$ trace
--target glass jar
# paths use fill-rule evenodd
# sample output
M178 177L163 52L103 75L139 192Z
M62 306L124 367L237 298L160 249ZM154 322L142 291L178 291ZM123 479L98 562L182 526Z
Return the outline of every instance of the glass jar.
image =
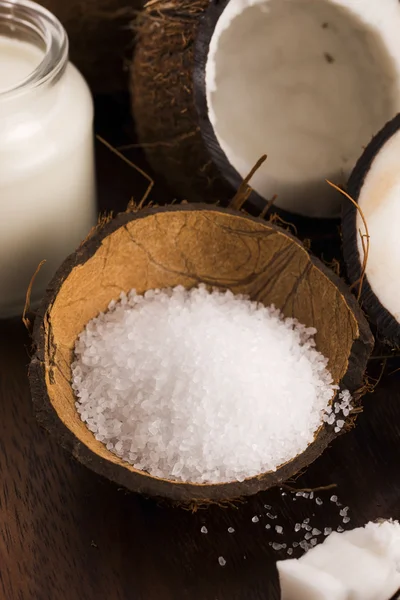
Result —
M86 236L96 220L96 206L93 132L93 101L87 85L78 71L68 60L68 40L64 28L52 14L37 4L28 0L0 0L0 299L0 318L21 314L24 306L26 292L33 274L41 260L47 260L34 282L32 294L32 307L40 300L51 277L66 256L72 252Z

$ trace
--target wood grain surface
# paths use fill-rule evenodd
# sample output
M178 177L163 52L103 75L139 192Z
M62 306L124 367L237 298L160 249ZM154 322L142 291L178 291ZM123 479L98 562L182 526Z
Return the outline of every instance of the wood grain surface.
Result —
M375 392L365 397L364 409L354 430L336 441L308 471L292 485L298 488L336 484L336 489L317 492L324 504L298 497L286 490L276 489L256 496L237 506L214 506L194 514L128 493L80 466L42 431L34 420L27 378L30 337L19 321L1 321L0 329L0 600L153 600L279 600L275 560L286 556L286 550L277 553L269 544L274 541L289 544L301 538L294 531L294 524L309 516L316 527L336 527L342 523L338 508L328 499L335 493L350 508L348 529L380 517L400 518L399 434L400 426L400 376L395 371L400 365L396 360L389 361L381 381ZM140 195L143 180L130 181L131 169L120 173L116 188L108 161L108 168L101 169L101 208L122 207L134 190ZM381 359L371 361L372 373L377 377L381 370ZM284 526L283 536L275 532L274 523ZM219 566L218 556L225 557L226 567ZM255 515L260 519L256 524L251 520ZM267 512L278 518L271 521ZM209 533L200 533L204 525Z

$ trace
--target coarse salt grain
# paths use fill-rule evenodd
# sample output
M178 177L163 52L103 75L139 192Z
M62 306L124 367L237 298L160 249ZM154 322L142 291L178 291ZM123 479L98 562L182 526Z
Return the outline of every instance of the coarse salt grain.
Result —
M259 517L257 516L253 516L252 518L252 522L254 523L258 523L259 521Z
M208 291L203 285L188 291L183 288L147 291L142 297L133 291L110 304L109 310L90 321L75 344L75 360L72 366L72 385L77 397L76 409L95 437L121 458L135 467L154 476L180 481L216 483L243 479L274 470L306 449L323 420L325 411L335 392L325 358L315 349L315 329L307 328L291 318L285 319L277 309L260 305L230 292Z
M235 532L235 529L231 527L229 527L228 530L228 532L232 534L233 533Z
M203 526L201 529L201 533L206 534L208 533L208 531L207 527Z
M219 565L221 566L225 566L226 564L226 559L225 561L224 557L220 556L218 559Z

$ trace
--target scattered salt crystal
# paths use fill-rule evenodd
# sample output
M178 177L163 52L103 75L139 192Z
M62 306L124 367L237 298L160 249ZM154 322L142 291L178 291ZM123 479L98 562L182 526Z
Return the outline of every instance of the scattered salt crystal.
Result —
M306 518L303 520L303 524L308 525L310 522L310 518Z
M296 532L300 531L301 527L301 524L300 523L296 523L294 528L295 532Z
M287 553L288 555L292 555L293 553L293 548L288 548Z
M349 507L348 506L344 507L341 511L340 509L340 516L347 516L348 510L349 512Z
M219 565L221 566L225 566L226 564L226 559L225 561L224 557L220 556L218 559Z
M265 527L265 529L271 529L271 525L270 524L266 524Z
M283 527L278 525L276 526L275 527L275 531L279 534L283 534Z
M294 548L295 548L299 546L299 543L295 541L295 543L294 541L292 545L293 547Z
M265 509L270 510L271 510L272 506L265 504L264 507Z
M336 503L338 499L338 496L336 495L332 495L330 499L330 501Z
M322 505L323 503L322 499L318 497L317 496L316 500L315 500L317 505Z
M312 538L312 534L309 532L307 532L304 537L306 541L307 540L310 540Z
M317 540L316 538L312 538L310 542L313 547L317 545Z
M272 513L267 513L267 517L271 519L272 520L276 519L278 517L275 515L270 514Z
M332 532L333 531L332 528L328 527L324 528L324 536L329 536Z
M307 551L310 547L308 543L306 542L308 541L302 540L304 541L300 542L300 546L303 550Z
M285 544L280 544L275 542L272 544L272 548L277 551L281 550L287 547L286 546Z
M311 525L305 525L304 528L307 532L311 531L312 529Z
M309 498L311 501L314 497L314 492L310 492Z
M255 516L252 517L252 522L254 523L258 523L259 521L259 517L255 515Z
M298 497L302 497L303 495L303 493L301 492L297 492L296 495Z
M109 310L91 319L75 344L75 360L72 365L72 384L77 397L81 417L96 437L123 460L156 477L199 483L216 483L244 479L276 468L304 451L313 440L335 391L325 358L315 349L315 329L308 328L293 319L285 319L277 308L263 306L230 292L208 291L204 285L188 290L180 286L173 289L152 290L138 296L133 290L111 303Z
M313 528L312 530L312 534L315 536L321 535L322 532L318 529L317 528Z
M338 526L337 531L338 533L342 533L344 532L344 528L342 526Z
M347 516L343 518L343 523L346 524L350 522L350 517L347 517Z
M234 533L235 531L235 529L231 527L229 527L228 530L229 533Z
M202 525L201 532L201 533L206 534L208 533L208 531L207 527L203 526Z

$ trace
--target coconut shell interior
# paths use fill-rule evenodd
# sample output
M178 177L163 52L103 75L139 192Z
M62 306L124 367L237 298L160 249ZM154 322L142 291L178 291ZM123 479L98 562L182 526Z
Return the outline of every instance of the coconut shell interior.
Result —
M89 320L105 310L111 300L135 287L139 294L151 289L182 285L189 288L201 282L247 295L266 305L273 303L287 316L296 317L300 322L317 329L316 341L318 349L329 359L329 368L336 384L349 388L353 393L361 386L366 362L372 346L371 333L352 296L336 276L310 255L296 239L268 222L225 210L206 206L183 205L174 207L149 209L135 214L121 214L87 242L64 263L53 281L36 322L34 335L37 351L32 361L30 375L34 399L41 420L80 461L102 474L133 490L168 497L182 502L230 499L259 491L285 480L313 461L334 438L333 427L323 426L305 452L277 470L246 481L214 485L202 485L170 482L139 472L110 452L96 439L81 420L75 408L75 399L70 383L75 340Z

